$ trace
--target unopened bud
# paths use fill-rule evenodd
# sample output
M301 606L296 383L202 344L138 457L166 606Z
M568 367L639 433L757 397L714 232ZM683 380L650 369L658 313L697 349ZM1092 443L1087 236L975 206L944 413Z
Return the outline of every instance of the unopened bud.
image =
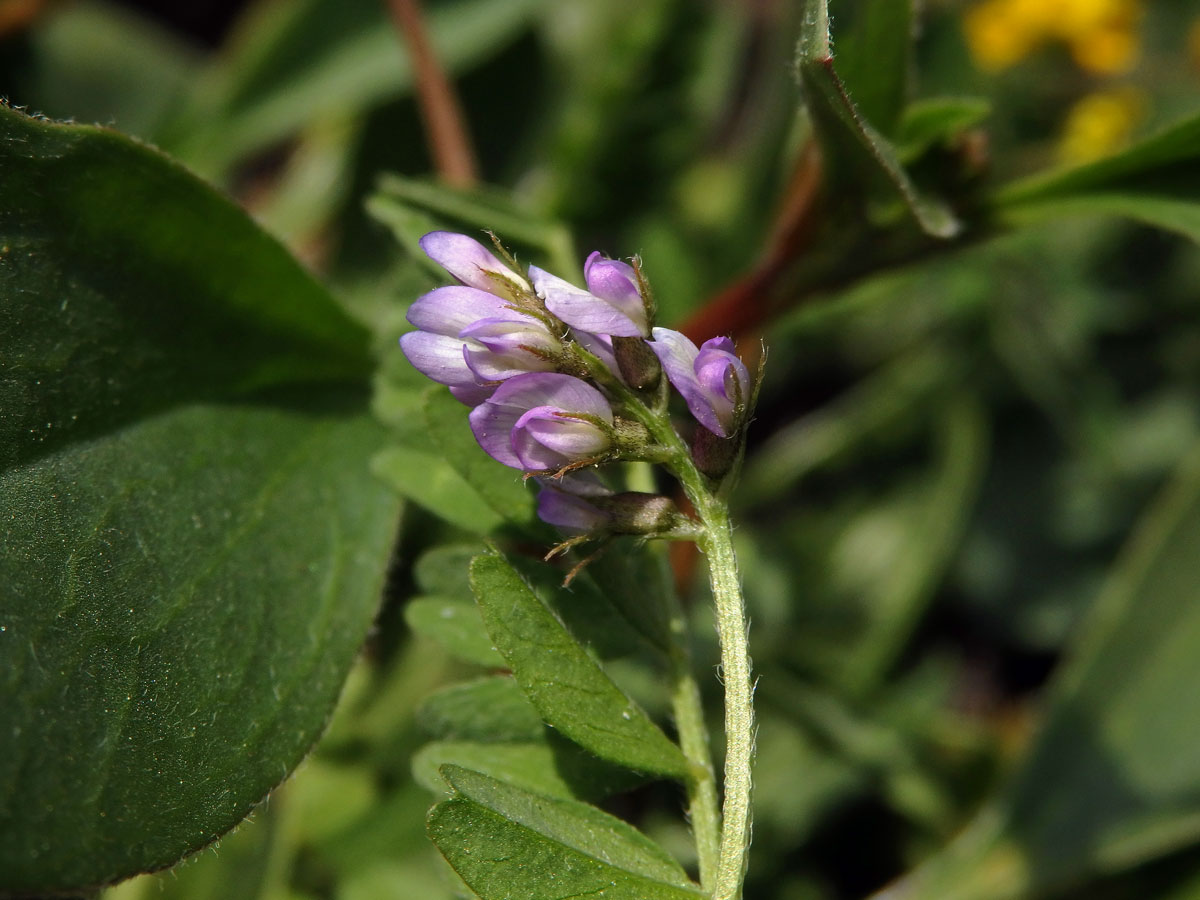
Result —
M692 442L692 457L698 469L710 478L719 479L729 472L737 458L741 437L739 432L728 438L721 438L704 427L697 427L694 432Z
M621 376L631 387L641 390L655 385L661 376L662 368L657 356L642 338L614 336L612 340L613 351Z

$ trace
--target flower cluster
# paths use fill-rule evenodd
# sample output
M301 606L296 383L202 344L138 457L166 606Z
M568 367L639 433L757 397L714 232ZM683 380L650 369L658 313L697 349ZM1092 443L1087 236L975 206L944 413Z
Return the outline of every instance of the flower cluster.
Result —
M588 467L619 460L670 461L682 445L665 414L670 386L680 394L697 423L693 464L711 478L721 478L738 453L753 391L751 376L728 338L715 338L698 347L682 333L654 326L652 302L638 266L592 253L585 262L585 289L534 266L519 274L514 260L497 245L504 261L470 236L434 231L420 240L423 251L459 283L425 293L409 307L408 320L418 329L400 337L401 348L413 366L472 408L468 418L477 442L493 458L540 480L539 516L565 530L586 534L629 533L671 537L691 534L690 522L664 496L611 491Z

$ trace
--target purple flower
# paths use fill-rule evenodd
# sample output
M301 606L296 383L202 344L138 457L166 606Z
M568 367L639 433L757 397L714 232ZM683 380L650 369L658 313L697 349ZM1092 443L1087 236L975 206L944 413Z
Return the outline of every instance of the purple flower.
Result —
M712 338L698 348L684 334L664 328L654 328L650 347L657 355L670 382L682 395L694 417L709 431L723 438L731 437L740 425L737 419L739 406L749 402L751 383L748 369L735 353L733 342L727 337Z
M569 474L561 478L542 478L537 501L537 509L539 518L568 532L583 533L599 532L609 526L610 514L592 504L592 499L612 496L613 492L603 484L593 472Z
M522 373L548 371L556 368L554 358L562 349L561 344L542 322L511 307L500 297L472 287L450 286L435 289L414 301L407 314L408 321L420 330L400 337L401 348L412 365L432 380L449 386L456 397L469 405L475 405L490 395L496 383Z
M636 275L632 267L622 261L605 258L598 252L592 252L585 264L586 291L532 265L529 270L532 283L539 297L543 298L548 310L576 330L592 334L625 337L649 337L649 326L646 306L638 288Z
M472 431L481 447L491 456L507 466L533 472L550 472L600 458L611 448L613 441L613 414L608 402L598 390L580 379L560 373L538 372L518 375L502 383L491 396L469 414Z
M428 257L465 285L490 293L509 298L528 293L528 283L498 259L478 241L466 235L442 231L426 233L420 240L419 244Z

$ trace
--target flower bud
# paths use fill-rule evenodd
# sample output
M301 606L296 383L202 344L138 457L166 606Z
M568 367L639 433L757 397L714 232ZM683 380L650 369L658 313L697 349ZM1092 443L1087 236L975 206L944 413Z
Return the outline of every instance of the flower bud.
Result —
M665 537L693 537L696 525L680 512L672 500L666 496L641 492L613 492L604 487L594 475L591 479L572 473L560 479L542 479L542 489L538 497L538 514L541 519L565 531L595 537L620 534Z
M702 427L694 429L691 447L693 461L701 472L711 478L718 480L728 473L736 461L741 441L740 436L736 435L727 438L718 436L706 428Z
M651 387L656 384L662 373L662 368L657 357L643 339L617 336L612 338L612 350L620 374L623 380L632 387L639 390Z
M605 258L597 252L590 255L584 268L589 290L584 290L534 266L530 267L530 278L538 296L543 299L548 310L576 330L592 334L644 338L649 336L650 330L646 305L637 286L635 272L627 263Z
M746 366L736 355L732 341L725 337L712 338L699 348L681 333L666 328L654 328L650 347L658 357L669 380L683 397L693 415L704 428L721 438L734 437L744 423L752 393L752 383Z

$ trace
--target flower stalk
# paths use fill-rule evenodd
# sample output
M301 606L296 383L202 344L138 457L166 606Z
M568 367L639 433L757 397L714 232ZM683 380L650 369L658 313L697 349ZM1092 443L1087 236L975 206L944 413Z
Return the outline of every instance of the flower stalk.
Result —
M468 419L479 446L496 460L540 481L539 516L570 535L551 555L593 540L602 546L613 534L695 542L706 558L715 606L725 697L726 750L721 810L699 692L688 653L686 620L676 598L669 611L672 700L681 750L692 765L686 783L703 889L715 900L741 899L750 835L754 724L747 626L726 498L736 476L757 384L727 337L712 338L699 347L677 331L653 326L654 306L641 267L592 253L585 266L586 290L531 265L526 279L503 249L504 262L467 236L436 232L422 238L423 249L461 283L427 293L410 308L409 319L419 330L401 337L402 349L417 368L446 386L471 409ZM693 518L682 514L670 498L657 493L613 489L592 469L621 461L659 464L677 480L692 503ZM667 406L673 390L692 414L694 436L687 442L671 421ZM598 554L598 550L573 568L567 581Z

